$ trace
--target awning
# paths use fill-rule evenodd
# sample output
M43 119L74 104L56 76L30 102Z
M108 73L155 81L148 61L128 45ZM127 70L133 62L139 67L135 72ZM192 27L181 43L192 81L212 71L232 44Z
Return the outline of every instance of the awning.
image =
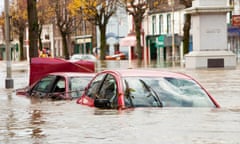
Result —
M121 46L124 47L136 46L136 37L134 36L128 36L120 40L120 48Z

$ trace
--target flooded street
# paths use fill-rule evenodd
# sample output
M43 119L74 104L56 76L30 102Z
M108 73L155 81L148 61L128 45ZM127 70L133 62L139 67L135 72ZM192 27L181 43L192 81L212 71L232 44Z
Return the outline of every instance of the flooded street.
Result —
M158 143L170 144L240 144L240 64L234 69L216 69L190 70L186 69L182 66L166 66L165 64L159 65L154 64L148 67L160 70L165 70L182 72L187 74L198 80L212 95L221 105L221 109L199 108L141 108L130 110L119 111L115 110L102 110L81 105L77 105L75 101L47 101L16 96L14 90L5 90L5 67L1 67L0 72L0 144L78 144L76 143L99 144L138 144L160 144ZM27 70L21 70L14 68L12 75L14 82L14 89L21 88L28 84L28 77ZM117 62L109 62L96 67L123 68L135 67L127 62L115 61ZM20 64L19 68L23 68Z

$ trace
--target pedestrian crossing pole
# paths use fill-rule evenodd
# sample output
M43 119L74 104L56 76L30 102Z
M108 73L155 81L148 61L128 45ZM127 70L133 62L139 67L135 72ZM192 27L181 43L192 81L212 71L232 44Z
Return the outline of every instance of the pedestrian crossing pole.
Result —
M5 0L5 35L6 51L6 69L7 75L6 73L5 87L6 89L10 89L13 88L13 81L11 71L11 58L10 41L10 22L9 17L10 19L9 14L9 0Z

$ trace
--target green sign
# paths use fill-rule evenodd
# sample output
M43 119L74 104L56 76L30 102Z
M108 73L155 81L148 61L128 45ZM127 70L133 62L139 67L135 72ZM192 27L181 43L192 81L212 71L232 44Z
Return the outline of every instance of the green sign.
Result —
M164 47L164 42L165 36L161 35L158 37L158 46L160 47Z

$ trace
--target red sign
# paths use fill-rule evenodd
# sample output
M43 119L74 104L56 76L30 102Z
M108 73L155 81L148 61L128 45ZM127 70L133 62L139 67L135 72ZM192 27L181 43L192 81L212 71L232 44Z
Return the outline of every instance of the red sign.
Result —
M240 26L240 15L233 15L232 18L232 26Z

